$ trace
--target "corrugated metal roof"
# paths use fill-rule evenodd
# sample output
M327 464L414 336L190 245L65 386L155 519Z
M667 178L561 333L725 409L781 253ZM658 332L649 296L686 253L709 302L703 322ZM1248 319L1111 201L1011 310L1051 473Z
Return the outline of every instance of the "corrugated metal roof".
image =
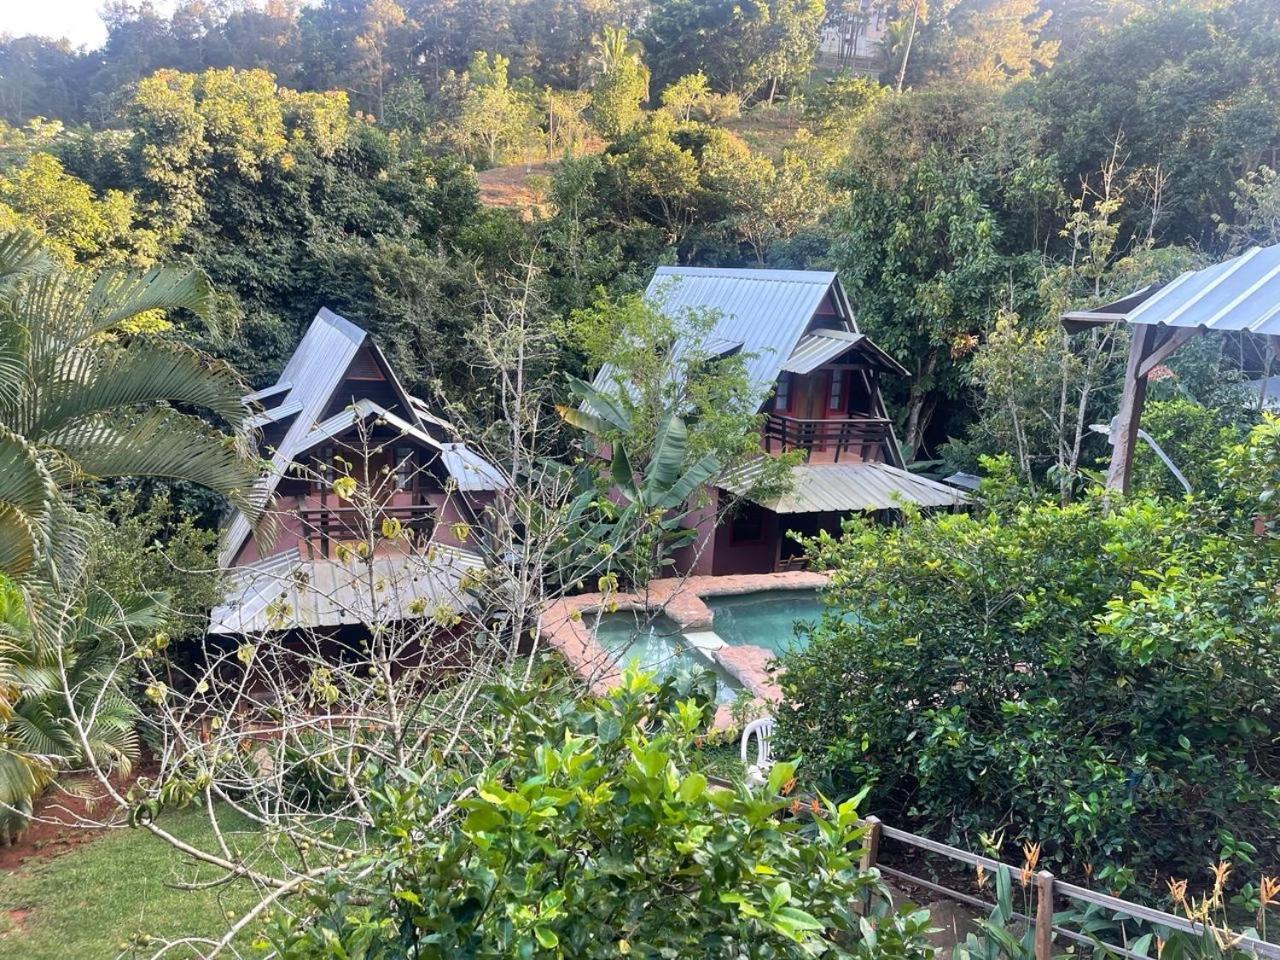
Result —
M1255 247L1236 257L1201 270L1186 272L1163 286L1151 286L1096 309L1063 314L1064 323L1073 326L1119 321L1134 324L1193 327L1224 331L1247 331L1261 334L1280 335L1280 244L1264 247Z
M216 634L241 635L293 629L379 623L429 616L442 607L461 614L475 602L460 586L465 572L483 567L481 559L470 551L434 543L426 553L377 556L373 562L375 589L370 594L364 563L329 560L304 560L294 551L237 569L229 585L227 602L212 610L209 632ZM426 611L414 613L415 601L421 601Z
M259 429L270 424L277 423L288 417L301 412L303 408L302 401L295 399L289 399L281 405L254 415L249 420L249 426L253 429Z
M287 387L286 404L298 403L300 410L273 454L270 468L258 484L263 502L267 502L296 454L297 446L319 417L366 337L364 331L326 308L321 308L285 367L276 386L249 396L246 400L279 394ZM247 518L237 510L226 529L219 558L222 567L229 566L252 531Z
M645 298L665 315L675 318L709 311L715 315L714 327L706 334L705 345L740 345L747 358L747 373L755 390L771 390L784 362L792 353L828 290L837 282L833 272L675 267L658 267L646 291ZM593 381L599 390L612 387L613 370L605 366ZM845 327L856 334L851 317ZM831 323L844 323L839 318L831 317Z
M362 399L319 424L298 443L295 450L296 456L340 435L353 427L357 422L373 418L381 419L401 432L438 451L441 463L462 492L493 491L505 488L505 480L495 467L461 442L443 443L422 429L366 398Z
M856 464L808 464L794 467L792 488L778 499L760 504L778 514L869 511L898 509L906 503L927 507L951 507L967 502L967 497L960 491L885 463L860 463ZM751 473L747 469L734 478L718 484L730 492L749 491L751 484Z
M855 350L874 366L892 373L908 376L908 371L864 335L841 330L818 329L804 335L781 367L782 371L800 374L807 374L851 350Z
M505 489L507 484L499 470L481 456L462 443L454 442L440 445L442 459L447 470L461 492L494 491Z

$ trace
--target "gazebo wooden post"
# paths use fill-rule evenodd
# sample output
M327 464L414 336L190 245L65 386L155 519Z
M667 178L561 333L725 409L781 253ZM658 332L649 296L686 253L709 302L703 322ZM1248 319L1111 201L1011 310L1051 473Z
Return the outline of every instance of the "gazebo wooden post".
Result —
M1112 455L1105 489L1123 494L1128 492L1138 427L1145 402L1147 379L1140 374L1141 365L1150 349L1149 345L1156 331L1154 327L1147 325L1136 325L1133 330L1119 408L1111 433Z
M1183 327L1163 328L1149 324L1132 324L1133 331L1119 409L1111 433L1113 449L1106 485L1106 490L1126 494L1129 489L1132 464L1145 399L1148 376L1153 369L1169 357L1181 344L1203 332L1200 327Z

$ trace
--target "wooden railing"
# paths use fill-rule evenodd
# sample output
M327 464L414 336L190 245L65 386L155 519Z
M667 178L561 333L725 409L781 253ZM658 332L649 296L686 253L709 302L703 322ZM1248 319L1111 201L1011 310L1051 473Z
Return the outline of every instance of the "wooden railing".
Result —
M306 540L310 543L318 543L320 555L328 559L336 542L366 540L370 534L368 513L353 507L320 507L299 509L298 514ZM386 506L378 508L372 519L375 535L379 530L383 519L399 519L403 529L412 533L420 540L428 538L435 525L435 508L429 504L405 506Z
M876 448L884 444L890 436L889 420L877 418L831 419L803 419L777 414L768 417L764 427L764 444L767 453L801 450L808 455L817 452L829 455L838 463L842 454L857 453L860 460L873 459L872 454Z
M1091 906L1160 928L1199 937L1207 933L1204 925L1186 918L1056 879L1049 870L1039 870L1032 879L1035 892L1034 914L1029 916L1015 912L1015 918L1032 925L1036 960L1050 960L1053 956L1052 941L1054 936L1128 960L1150 960L1150 956L1083 934L1064 925L1065 917L1059 912L1059 922L1054 922L1055 904ZM868 829L861 864L863 869L875 867L883 874L982 910L992 911L996 904L887 864L882 850L883 840L893 840L916 850L939 855L971 867L981 866L993 879L1000 870L1006 870L1016 879L1022 868L885 825L876 817L868 816L862 822ZM1266 960L1280 960L1280 945L1250 937L1241 937L1232 948Z

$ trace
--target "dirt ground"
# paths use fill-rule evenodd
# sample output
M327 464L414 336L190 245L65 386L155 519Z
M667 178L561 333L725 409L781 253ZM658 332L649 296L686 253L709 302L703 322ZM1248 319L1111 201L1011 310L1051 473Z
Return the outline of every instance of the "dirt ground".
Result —
M98 797L99 789L87 790L88 796L80 796L60 790L51 791L37 803L34 820L13 845L0 845L0 872L12 872L31 860L48 859L60 856L100 836L102 831L75 825L79 818L103 818L110 807Z

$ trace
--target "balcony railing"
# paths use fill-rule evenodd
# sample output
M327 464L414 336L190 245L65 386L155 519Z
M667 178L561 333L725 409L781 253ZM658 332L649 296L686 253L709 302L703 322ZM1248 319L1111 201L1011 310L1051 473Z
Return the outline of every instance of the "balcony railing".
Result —
M353 507L321 507L299 509L298 515L306 542L316 545L321 556L329 558L336 543L367 540L370 536L370 518L366 512ZM385 506L377 509L372 519L374 536L380 535L382 520L387 519L399 519L403 530L414 535L413 539L420 541L428 539L435 526L436 517L435 508L429 504L405 506Z
M815 453L821 454L823 459L839 462L841 455L856 454L859 460L872 459L873 452L887 441L890 435L890 421L879 418L836 419L803 419L780 415L769 415L764 428L764 444L767 453L803 450L809 458Z

